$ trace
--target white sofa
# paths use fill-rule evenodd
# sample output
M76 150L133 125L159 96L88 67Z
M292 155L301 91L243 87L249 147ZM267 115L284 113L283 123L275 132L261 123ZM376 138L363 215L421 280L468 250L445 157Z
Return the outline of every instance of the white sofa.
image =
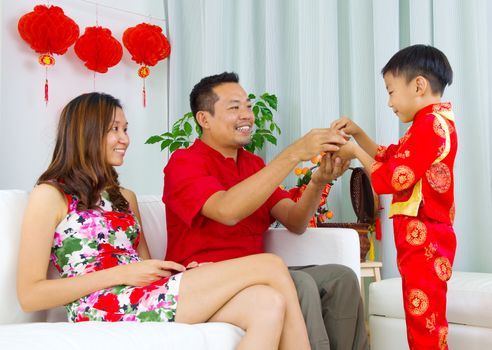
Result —
M479 350L492 349L492 274L488 273L459 272L455 271L448 283L447 306L447 315L449 326L449 332L448 337L449 349L456 350ZM408 349L404 316L401 282L401 278L391 278L370 284L369 292L369 317L371 350L403 350Z
M21 222L24 209L27 203L28 193L20 190L0 190L0 282L0 349L16 350L21 349L47 349L54 350L79 349L83 350L111 348L122 349L234 349L244 332L237 327L224 323L207 323L192 325L173 323L122 323L84 322L74 324L68 323L63 307L41 312L25 313L21 310L16 297L16 264ZM310 229L303 235L297 236L284 229L271 229L266 236L266 249L281 256L290 265L301 265L331 263L347 264L360 276L359 245L357 233L351 229L327 228L325 229ZM147 241L153 258L164 258L166 246L166 232L164 206L158 196L140 196L138 200ZM48 273L55 278L56 272L53 270Z

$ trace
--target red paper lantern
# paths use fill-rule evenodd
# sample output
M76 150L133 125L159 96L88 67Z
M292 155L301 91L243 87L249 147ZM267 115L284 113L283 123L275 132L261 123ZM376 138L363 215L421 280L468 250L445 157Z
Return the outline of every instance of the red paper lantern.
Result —
M153 66L170 55L171 49L169 42L162 32L162 28L158 26L145 23L141 23L134 27L127 28L123 35L123 43L132 56L132 59L138 64L142 65L138 71L138 75L143 78L143 100L144 108L146 105L146 100L145 79L150 73L148 66Z
M34 51L40 54L38 61L40 64L46 67L53 65L55 61L53 54L63 55L67 50L77 39L79 35L79 26L70 18L66 16L61 8L56 6L37 5L32 12L27 13L20 18L18 22L18 31L23 40L27 42ZM48 80L46 76L45 83L45 101L48 102Z
M110 67L112 67L119 63L122 57L122 46L117 39L112 36L110 30L99 26L87 27L83 35L76 41L74 48L75 52L80 59L85 62L85 66L89 69L101 73L106 73Z

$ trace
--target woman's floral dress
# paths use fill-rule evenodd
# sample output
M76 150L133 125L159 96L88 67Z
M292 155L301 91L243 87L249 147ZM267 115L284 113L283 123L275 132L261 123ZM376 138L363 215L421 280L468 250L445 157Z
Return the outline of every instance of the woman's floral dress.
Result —
M79 201L76 196L65 193L68 203L68 214L57 227L55 232L51 253L51 260L59 272L62 278L73 277L116 266L142 261L136 250L140 237L140 227L133 213L114 212L108 196L104 191L101 199L100 210L77 211L77 205ZM177 274L157 281L144 287L137 287L120 285L94 292L65 306L67 310L69 322L88 321L174 321L178 299L179 285L182 274Z

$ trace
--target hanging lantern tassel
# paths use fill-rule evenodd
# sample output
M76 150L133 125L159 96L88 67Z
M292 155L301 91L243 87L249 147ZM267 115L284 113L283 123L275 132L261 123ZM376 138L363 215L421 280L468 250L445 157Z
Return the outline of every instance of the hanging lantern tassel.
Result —
M368 254L368 260L373 261L375 260L375 251L374 240L373 233L370 233L369 236L370 242L370 246Z
M67 50L77 39L79 35L79 27L72 19L66 16L60 7L54 6L37 5L32 12L27 13L20 18L18 22L18 31L23 40L27 42L34 51L40 54L38 61L46 70L44 89L44 98L47 105L48 102L48 67L54 65L55 61L53 54L64 55Z
M48 67L52 65L54 65L55 61L54 57L52 55L48 54L44 54L40 56L38 60L41 65L45 66L45 74L44 95L44 99L47 106L49 98L48 77Z
M375 221L375 239L377 240L381 240L382 238L382 232L380 219L378 216Z
M171 49L169 42L162 32L162 28L145 23L141 23L134 27L127 28L123 35L123 44L131 54L134 61L141 66L138 71L138 75L143 79L143 106L146 107L146 94L145 79L150 73L149 66L154 66L161 60L162 60L169 56Z
M146 91L145 82L146 78L150 73L150 69L146 66L141 66L138 71L138 75L143 79L143 87L142 91L143 105L144 109L146 106Z
M45 81L44 90L44 96L46 105L48 104L49 96L48 91L49 93L48 88L48 80L46 77Z

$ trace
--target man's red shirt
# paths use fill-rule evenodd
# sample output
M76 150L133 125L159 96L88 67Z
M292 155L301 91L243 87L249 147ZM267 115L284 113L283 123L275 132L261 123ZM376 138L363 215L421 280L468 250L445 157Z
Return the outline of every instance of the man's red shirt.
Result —
M243 149L238 150L237 162L231 158L227 158L198 139L187 149L179 149L174 152L164 170L164 186L163 201L166 207L168 242L166 260L175 261L185 265L192 261L203 262L215 262L264 252L263 235L274 220L270 213L273 206L284 198L289 198L289 193L277 188L265 203L257 210L234 226L227 226L203 216L200 212L203 206L210 196L219 191L225 191L262 169L265 165L261 158ZM244 199L248 197L249 193L244 193Z

